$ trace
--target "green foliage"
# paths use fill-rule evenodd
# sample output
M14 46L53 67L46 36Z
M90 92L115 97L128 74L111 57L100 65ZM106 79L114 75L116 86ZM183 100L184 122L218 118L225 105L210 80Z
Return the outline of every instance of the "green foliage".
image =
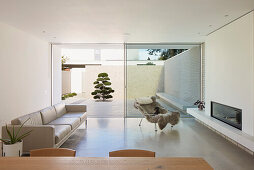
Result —
M159 58L159 60L166 60L176 55L181 53L187 49L147 49L149 55L157 55L161 56Z
M61 62L62 64L66 63L69 59L70 58L66 56L62 56L61 58Z
M92 84L95 84L95 88L94 92L90 93L95 97L92 98L97 99L102 99L103 101L107 99L113 98L113 96L109 94L114 93L114 90L110 87L109 87L111 84L111 82L109 82L110 78L109 78L107 73L100 73L99 75L98 73L98 77L97 80Z
M112 85L111 84L111 82L106 82L108 81L102 83L106 86Z
M108 77L108 74L106 73L101 73L97 75L99 76L97 77Z
M71 93L68 94L69 97L73 97L74 95Z
M77 93L74 92L74 93L63 94L62 96L62 100L65 100L67 98L77 96Z
M90 93L93 95L97 95L97 92L93 91L95 92Z
M147 65L156 65L152 62L148 62L148 63L145 64Z
M31 130L26 132L20 135L19 134L21 130L24 125L30 118L28 119L23 123L22 124L18 129L16 133L15 130L14 125L12 126L12 130L10 131L7 126L6 124L6 128L5 128L8 135L9 139L0 139L1 141L7 145L14 144L18 142L21 142L22 139L29 135L31 135L29 134L33 131Z
M104 78L97 78L98 83L99 82L104 80Z

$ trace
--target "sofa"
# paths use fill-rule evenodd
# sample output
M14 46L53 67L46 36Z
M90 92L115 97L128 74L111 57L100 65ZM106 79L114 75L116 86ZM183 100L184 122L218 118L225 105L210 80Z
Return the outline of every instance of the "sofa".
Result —
M84 121L87 129L87 120L86 105L81 105L73 104L67 105L63 103L61 103L51 106L36 112L19 117L11 121L11 125L7 126L10 131L13 127L17 133L17 130L23 122L27 121L20 132L20 133L25 132L32 130L31 134L23 139L23 153L29 153L30 150L42 148L57 148L61 146L75 131ZM2 138L8 138L6 130L4 125L2 128Z

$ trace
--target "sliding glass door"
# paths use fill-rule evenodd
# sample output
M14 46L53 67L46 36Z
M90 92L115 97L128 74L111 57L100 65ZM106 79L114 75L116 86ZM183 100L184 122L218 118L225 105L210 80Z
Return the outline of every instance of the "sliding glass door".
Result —
M134 106L135 99L150 96L157 96L166 95L166 98L173 99L175 103L183 106L183 110L187 106L193 105L193 102L200 99L201 69L200 45L178 45L156 44L138 44L129 43L125 44L53 44L52 62L53 61L52 97L53 105L60 102L71 103L81 103L89 105L89 117L106 118L119 117L138 118L143 116Z
M200 72L196 72L200 67L200 63L197 62L194 57L192 62L190 57L182 57L181 54L196 46L192 45L175 45L153 44L127 44L126 47L126 113L126 117L131 118L143 117L141 113L133 106L135 101L135 99L143 97L154 96L158 95L160 93L179 98L179 100L188 100L193 103L193 100L188 98L193 94L186 94L186 88L190 88L189 91L193 90L192 87L188 87L184 85L186 83L191 86L191 85L200 83L200 80L197 79L197 83L192 83L189 78L200 77ZM198 67L194 69L193 77L188 77L188 70L183 66L184 62L191 72L192 67ZM196 58L200 61L200 56L199 54ZM201 91L194 91L199 95ZM194 99L200 99L200 96ZM168 81L174 80L174 82L170 82ZM195 88L193 89L198 89L199 87ZM169 106L169 111L171 108ZM200 55L200 50L199 48L199 52ZM170 65L170 68L167 67ZM174 110L172 107L172 111Z
M112 118L124 117L124 44L54 44L53 49L53 104L60 102L81 104L85 104L89 106L89 117L104 118Z

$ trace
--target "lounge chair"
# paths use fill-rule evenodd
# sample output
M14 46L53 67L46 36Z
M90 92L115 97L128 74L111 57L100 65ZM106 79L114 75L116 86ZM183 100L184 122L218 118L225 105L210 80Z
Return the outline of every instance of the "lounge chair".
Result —
M156 100L156 97L154 96L150 97L140 98L136 98L134 103L134 107L139 110L142 114L149 122L154 123L155 123L155 131L157 131L157 127L156 125L158 122L158 125L161 130L165 128L168 123L172 124L171 125L171 128L179 122L180 114L179 112L171 112L162 107ZM140 127L143 119L144 118L142 118L139 124ZM158 112L159 110L159 114L155 114L157 108Z

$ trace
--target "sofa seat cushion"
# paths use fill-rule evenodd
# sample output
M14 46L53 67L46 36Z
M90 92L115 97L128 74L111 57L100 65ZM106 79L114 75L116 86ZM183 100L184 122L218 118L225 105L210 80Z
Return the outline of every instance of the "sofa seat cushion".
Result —
M68 112L61 117L63 118L80 118L80 121L82 121L86 119L87 119L87 113L83 112Z
M41 116L42 118L43 124L47 124L56 119L57 117L55 109L52 105L51 107L48 107L40 111L41 112Z
M59 143L71 130L71 126L69 125L54 125L55 129L55 144Z
M48 124L50 125L70 125L72 129L73 129L78 126L80 122L80 118L64 118L60 117L62 118L56 118L58 119L54 120L53 121Z
M55 105L54 106L56 111L57 117L60 117L66 113L66 110L65 103L59 103Z

